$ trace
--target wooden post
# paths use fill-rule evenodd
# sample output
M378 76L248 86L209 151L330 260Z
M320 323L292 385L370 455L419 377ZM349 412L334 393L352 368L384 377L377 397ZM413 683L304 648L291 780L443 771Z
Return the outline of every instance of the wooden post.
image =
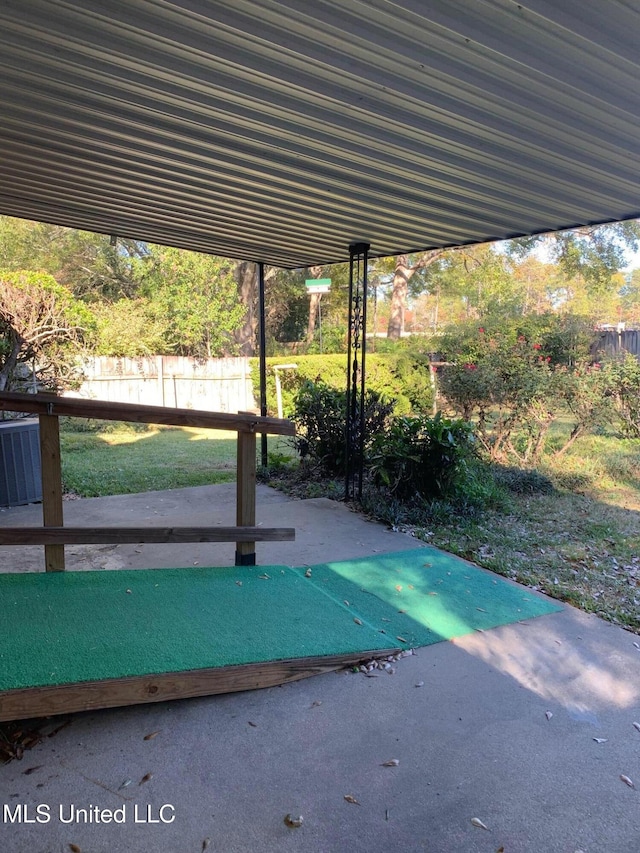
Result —
M239 431L237 442L237 488L236 525L240 527L255 527L256 507L256 434L251 432ZM235 565L256 565L255 542L238 542L236 547L235 558Z
M45 527L63 527L62 483L60 449L59 426L58 416L39 414L43 504L43 522ZM45 563L46 571L64 571L65 567L64 545L45 545Z

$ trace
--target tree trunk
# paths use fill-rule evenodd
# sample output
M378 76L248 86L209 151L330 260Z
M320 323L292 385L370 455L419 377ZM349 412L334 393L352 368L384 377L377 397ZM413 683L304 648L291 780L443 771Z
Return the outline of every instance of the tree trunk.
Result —
M404 330L404 321L408 292L408 285L412 271L408 264L408 255L398 255L396 258L396 264L394 272L393 281L390 316L388 324L387 335L388 339L399 340Z
M9 335L11 339L11 351L7 356L0 370L0 391L5 391L9 385L10 380L18 362L18 357L24 341L15 331L9 329Z
M314 336L316 321L321 294L309 294L310 299L307 332L306 340L308 344L312 343ZM314 279L321 278L324 270L323 266L316 265L309 268L310 277Z
M244 321L234 334L234 339L239 349L239 354L243 356L254 356L256 352L256 336L258 320L257 313L257 265L251 262L238 262L235 275L238 289L238 295L241 302L245 307L246 311Z
M313 342L318 311L318 307L322 294L318 293L314 293L309 295L310 300L307 333L306 340L309 345Z

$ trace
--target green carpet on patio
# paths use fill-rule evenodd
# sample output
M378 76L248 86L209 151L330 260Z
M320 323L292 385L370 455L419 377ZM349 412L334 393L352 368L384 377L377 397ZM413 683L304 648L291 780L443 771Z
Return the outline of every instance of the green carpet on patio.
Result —
M316 566L306 578L305 569L276 566L132 570L23 574L0 574L0 690L81 682L251 663L424 645L472 631L547 613L560 608L541 597L431 547Z
M561 610L561 606L523 587L473 565L460 558L431 546L413 550L362 557L354 560L328 563L311 567L311 581L340 604L347 601L355 616L375 629L386 631L391 641L402 637L409 646L417 647L464 635L479 629L486 629Z

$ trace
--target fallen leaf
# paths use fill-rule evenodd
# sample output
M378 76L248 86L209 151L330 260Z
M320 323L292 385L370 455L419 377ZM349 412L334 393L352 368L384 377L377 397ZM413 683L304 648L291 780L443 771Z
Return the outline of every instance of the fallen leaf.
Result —
M621 773L620 778L627 786L631 788L635 788L635 785L633 781L627 776Z
M593 737L593 739L595 742L599 744L605 743L609 740L603 738Z
M132 592L132 590L130 589L126 589L126 593L129 594L133 593Z
M248 721L248 725L252 727L258 727L257 724L251 721Z
M71 843L70 842L69 847L71 853L82 853L81 849L78 845Z
M438 594L438 593L434 591L430 591L428 594L428 595L433 596L437 596Z
M495 852L498 853L504 853L504 846L502 846Z
M195 566L199 565L199 561L194 561L193 564Z
M37 765L39 766L34 766L29 768L24 771L23 770L24 775L29 775L35 772L40 769L44 765Z
M361 620L359 618L355 617L354 617L353 621L358 625L360 625L361 626L363 624Z
M269 575L265 573L258 575L259 580L260 579L271 579Z
M633 644L636 649L640 650L640 643L639 643L635 641L634 640Z
M210 837L207 837L203 840L201 849L202 853L207 850L210 845L211 841Z
M299 816L295 817L290 814L287 814L284 819L285 825L291 828L298 828L302 826L303 822L303 817Z
M147 782L152 778L153 774L151 773L146 773L141 779L139 783L139 785L141 785Z
M345 600L344 599L344 603L347 607L351 605L350 604L349 601Z
M306 578L310 578L312 576L312 572L311 568L308 568L305 572L305 576Z
M243 584L243 582L242 581L236 580L235 582L240 588Z
M399 760L397 759L391 759L387 761L386 761L381 764L381 766L388 767L395 767L399 766Z
M489 831L489 828L478 818L475 817L471 819L471 821L472 825L479 828Z
M401 591L403 587L401 586L403 585L396 585L395 589L398 591Z
M636 722L633 722L633 726L639 731L640 731L640 723Z
M423 687L424 685L424 681L420 681L413 685L417 688Z
M156 731L152 732L144 736L143 740L148 741L153 739L160 733L160 729Z
M402 614L406 613L406 610L398 610L397 612L400 614Z
M396 639L401 642L406 643L408 642L404 637L398 636L397 635Z
M553 713L551 711L547 710L545 713L547 720L549 720L553 717Z
M118 790L121 790L127 787L132 784L132 779L127 779L123 781L123 783L119 786Z
M311 705L310 707L317 707L323 704L321 700L314 700Z
M344 796L344 800L348 802L349 803L354 804L361 805L356 799L353 795L349 794L345 795Z
M484 609L480 607L476 607L476 610L480 612L486 613L487 611Z

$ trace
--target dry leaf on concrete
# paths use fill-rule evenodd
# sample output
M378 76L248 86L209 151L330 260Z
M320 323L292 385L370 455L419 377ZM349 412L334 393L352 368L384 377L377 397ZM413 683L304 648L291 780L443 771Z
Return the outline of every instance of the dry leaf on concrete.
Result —
M391 759L387 761L386 761L381 764L381 766L390 767L395 767L399 766L399 762L400 763L398 759Z
M631 788L635 788L635 785L633 781L627 776L621 773L620 778L627 786Z
M471 820L472 825L478 828L480 828L489 831L489 829L479 818L475 817L474 816Z
M291 828L298 828L302 826L303 822L303 816L294 816L290 814L287 814L284 819L285 825Z
M353 795L349 794L345 795L344 796L344 800L351 804L361 805Z

